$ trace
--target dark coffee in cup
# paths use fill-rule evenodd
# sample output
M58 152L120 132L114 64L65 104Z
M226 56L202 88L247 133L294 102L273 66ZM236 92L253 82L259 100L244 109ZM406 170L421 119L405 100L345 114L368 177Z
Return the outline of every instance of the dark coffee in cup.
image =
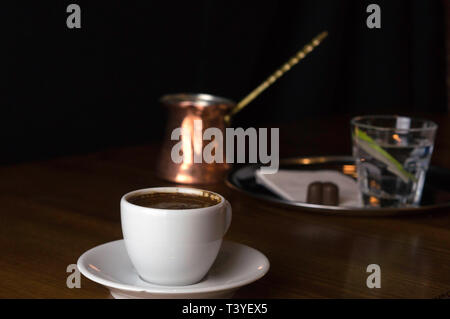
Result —
M206 191L198 194L175 192L153 192L134 195L128 198L127 201L135 205L149 208L168 209L178 210L179 209L197 209L212 206L220 203L221 199L214 194Z

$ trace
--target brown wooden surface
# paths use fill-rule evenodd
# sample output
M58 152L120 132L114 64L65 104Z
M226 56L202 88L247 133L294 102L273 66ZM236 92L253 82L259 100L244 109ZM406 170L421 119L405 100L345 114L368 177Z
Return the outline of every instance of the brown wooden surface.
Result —
M284 209L248 197L228 188L224 183L205 188L222 193L233 205L233 222L226 239L250 245L268 256L272 268L264 278L240 290L236 296L240 298L357 298L362 297L407 298L431 298L450 295L450 212L428 213L415 217L385 218L338 217ZM67 266L75 263L82 253L96 245L121 238L119 200L122 194L138 188L171 185L155 178L153 168L158 149L155 144L106 150L92 154L72 156L0 167L0 200L1 204L0 225L0 298L110 298L108 290L82 276L81 289L66 288ZM307 121L284 128L281 133L283 145L282 154L286 156L296 155L349 154L348 118L339 121L323 119L315 124ZM440 129L433 163L450 168L449 118L438 118ZM380 264L382 272L382 285L380 289L367 289L366 284L366 266L373 263Z

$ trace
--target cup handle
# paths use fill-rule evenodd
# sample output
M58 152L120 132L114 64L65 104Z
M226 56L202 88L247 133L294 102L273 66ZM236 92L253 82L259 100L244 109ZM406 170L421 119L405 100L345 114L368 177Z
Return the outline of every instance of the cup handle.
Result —
M232 208L230 203L226 200L225 203L225 220L226 224L225 228L224 235L226 234L231 224L232 218Z

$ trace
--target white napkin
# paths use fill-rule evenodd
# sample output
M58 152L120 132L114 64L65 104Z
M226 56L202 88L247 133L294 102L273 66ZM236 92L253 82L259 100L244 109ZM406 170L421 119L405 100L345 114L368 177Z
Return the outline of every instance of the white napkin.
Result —
M343 174L337 171L330 170L310 171L280 170L274 174L262 174L261 170L256 170L256 182L263 185L284 199L292 201L306 202L307 197L308 185L313 182L331 182L336 184L339 188L339 206L350 207L362 207L361 200L359 194L359 189L356 181L350 177Z

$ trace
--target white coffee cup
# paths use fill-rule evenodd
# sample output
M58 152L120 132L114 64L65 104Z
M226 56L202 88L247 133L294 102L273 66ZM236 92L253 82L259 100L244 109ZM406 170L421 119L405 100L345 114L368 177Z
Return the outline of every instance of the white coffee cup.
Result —
M122 230L127 251L131 261L141 278L148 282L162 285L181 286L197 283L205 276L215 260L222 244L222 240L230 225L231 221L232 211L230 203L219 194L199 189L178 187L160 187L137 190L126 194L121 198L121 216ZM143 207L130 203L128 199L137 195L156 192L161 193L183 193L213 197L220 201L214 205L206 207L189 209L167 209Z

